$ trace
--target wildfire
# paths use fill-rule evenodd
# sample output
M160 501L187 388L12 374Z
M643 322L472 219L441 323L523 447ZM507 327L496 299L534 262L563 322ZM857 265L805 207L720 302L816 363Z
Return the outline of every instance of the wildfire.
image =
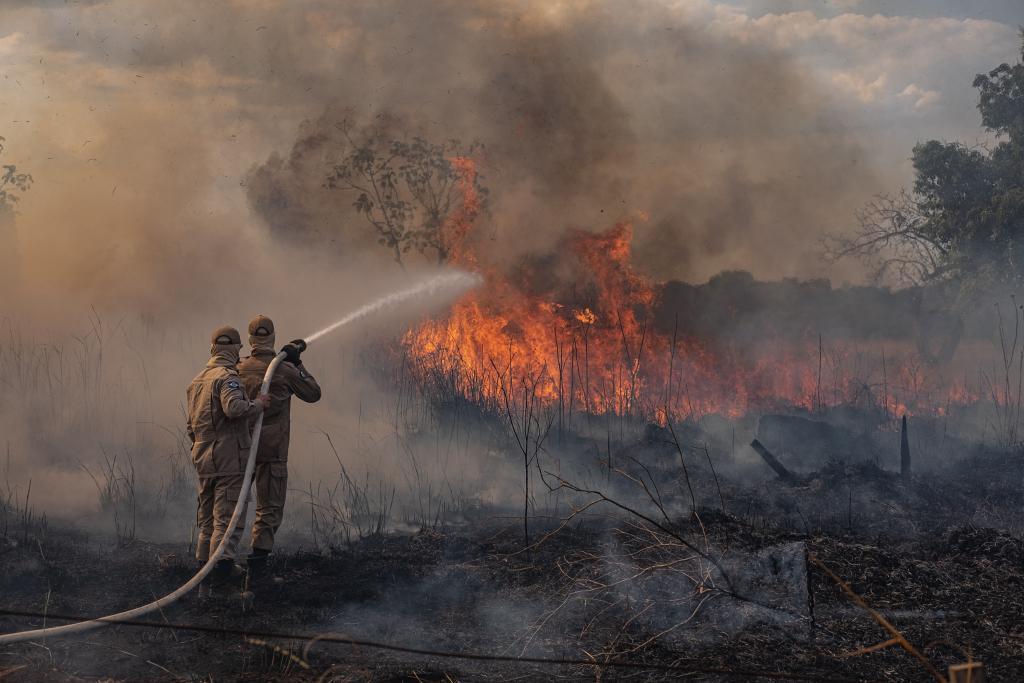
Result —
M662 287L639 274L631 264L632 225L624 221L603 232L571 232L558 247L559 271L572 274L555 284L538 265L511 272L483 267L465 245L481 207L472 185L476 168L472 159L453 159L464 195L463 208L447 225L452 263L482 273L486 284L456 303L446 316L426 321L405 335L404 345L421 380L442 381L455 392L474 401L497 402L510 393L530 392L571 422L574 415L614 413L664 421L668 417L693 417L715 413L736 417L754 409L796 406L812 410L842 403L869 402L895 415L912 410L939 413L966 393L962 387L941 389L926 382L910 352L903 361L890 359L889 375L863 380L856 349L830 346L827 353L816 336L798 344L765 338L739 349L680 333L680 323L656 325L655 308Z

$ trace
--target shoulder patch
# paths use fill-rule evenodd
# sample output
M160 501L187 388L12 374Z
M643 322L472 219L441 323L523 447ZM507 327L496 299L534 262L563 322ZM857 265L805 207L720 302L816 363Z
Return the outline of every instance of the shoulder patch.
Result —
M240 389L240 382L236 379L229 379L226 384L228 388L233 389Z

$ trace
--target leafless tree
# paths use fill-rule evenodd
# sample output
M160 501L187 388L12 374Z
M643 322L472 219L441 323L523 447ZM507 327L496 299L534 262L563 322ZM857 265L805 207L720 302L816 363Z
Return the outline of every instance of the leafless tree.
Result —
M530 466L537 461L555 419L554 409L545 403L539 391L542 384L551 381L546 365L535 371L531 370L517 378L513 372L513 352L510 344L508 366L500 368L492 357L491 364L500 393L510 431L518 451L522 454L524 469L524 504L523 517L524 547L528 549L530 545L529 524L530 489Z
M404 268L404 256L413 250L442 264L450 260L452 247L461 239L462 234L485 207L487 191L473 161L483 153L480 143L465 145L455 139L436 144L418 136L409 141L391 138L389 125L378 126L354 135L351 121L338 125L349 144L349 151L325 179L325 187L358 193L352 206L376 231L379 244L391 250L396 262Z
M831 234L822 239L823 256L832 263L847 257L860 258L872 268L874 277L879 280L890 274L903 284L920 285L936 279L943 274L945 258L949 248L937 239L922 203L904 189L895 195L880 195L857 212L858 228L850 234Z

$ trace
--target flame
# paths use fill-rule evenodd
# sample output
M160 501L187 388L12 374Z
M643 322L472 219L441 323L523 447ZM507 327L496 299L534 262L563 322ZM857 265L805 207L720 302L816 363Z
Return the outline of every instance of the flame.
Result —
M464 202L445 225L451 263L481 273L485 284L456 303L446 315L425 321L402 338L419 380L437 382L473 402L494 403L513 392L530 391L569 422L580 413L634 415L662 422L670 418L720 414L736 418L752 410L794 407L816 410L840 404L872 404L894 417L913 411L943 414L949 407L975 398L965 386L928 377L910 346L883 364L883 377L875 369L865 380L861 351L852 344L831 344L826 353L816 335L801 342L765 338L741 348L657 329L654 316L660 286L638 273L631 264L632 223L623 221L602 232L571 231L557 251L560 268L574 274L570 282L542 287L536 283L538 273L512 274L482 265L467 244L482 205L475 186L477 163L471 158L452 158Z

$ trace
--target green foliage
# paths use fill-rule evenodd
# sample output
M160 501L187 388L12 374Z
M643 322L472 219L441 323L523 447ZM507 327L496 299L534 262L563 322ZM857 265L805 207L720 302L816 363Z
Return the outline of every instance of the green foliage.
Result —
M459 170L454 159L478 156L482 149L478 142L464 147L457 139L436 144L416 136L410 141L390 139L382 129L370 130L358 142L346 131L352 149L327 177L325 186L332 189L344 189L357 193L352 206L376 231L379 244L391 250L397 263L404 265L404 256L413 250L443 265L451 256L449 236L445 234L446 223L458 212L463 220L472 220L483 207L487 192L478 173L472 174L472 192L477 201L468 205L464 194L466 178Z
M973 83L974 87L979 89L979 109L982 115L982 123L990 131L1009 136L1011 140L1015 140L1019 143L1024 137L1024 108L1020 105L1024 99L1024 62L1011 66L1005 63L986 74L978 74ZM1022 59L1024 59L1024 30L1022 30Z
M979 90L979 108L983 126L996 137L994 146L971 148L957 142L948 143L932 140L913 147L913 163L916 175L912 194L903 192L895 197L883 197L867 205L859 215L860 228L855 234L826 239L826 255L832 258L855 255L873 264L879 277L888 272L911 284L957 281L967 289L1003 284L1024 285L1024 61L1014 65L1004 64L975 78L973 85ZM1024 57L1024 36L1022 32L1022 61Z
M979 109L984 127L995 135L998 142L992 149L970 149L958 143L925 142L914 147L913 161L917 176L914 188L925 218L924 228L946 249L946 259L934 276L958 277L980 285L1000 283L1017 284L1024 282L1024 154L1024 62L1012 66L1004 63L986 74L979 74L972 83L979 91Z

